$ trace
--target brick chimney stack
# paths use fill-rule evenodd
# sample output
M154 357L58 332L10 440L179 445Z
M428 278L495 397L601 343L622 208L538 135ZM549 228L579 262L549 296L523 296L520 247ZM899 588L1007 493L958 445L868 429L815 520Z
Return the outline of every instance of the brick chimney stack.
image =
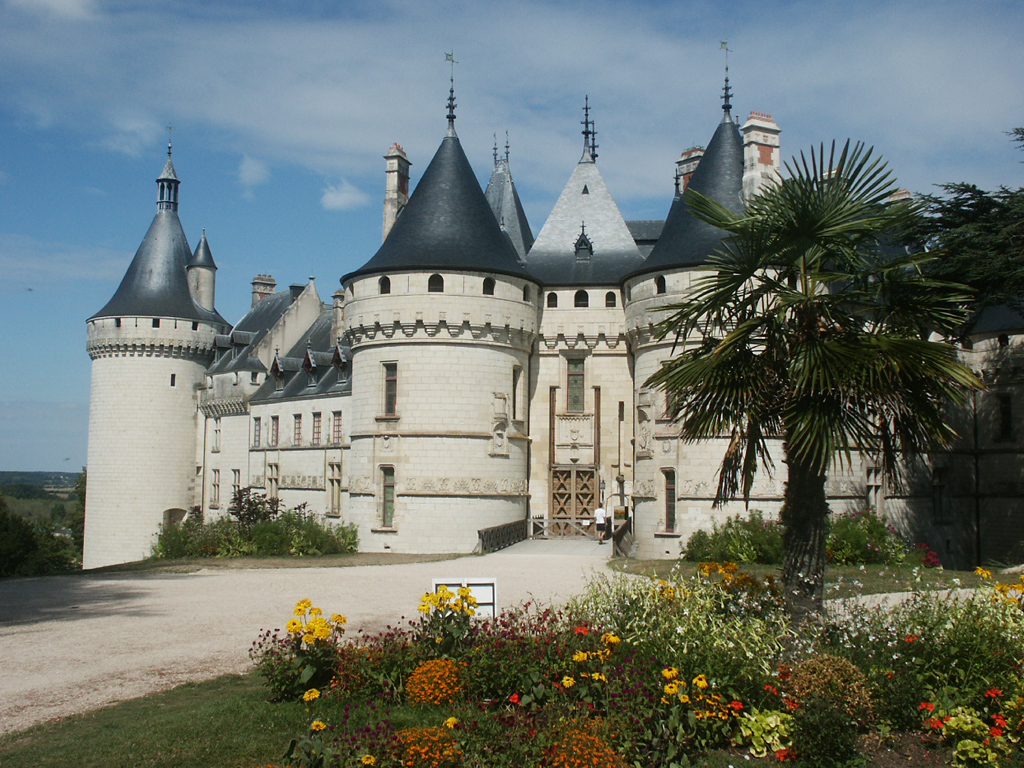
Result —
M781 165L779 137L781 130L771 115L752 111L748 119L741 129L743 135L744 155L743 194L745 200L750 199L769 183L778 179Z
M409 200L409 169L411 165L403 148L394 142L388 152L383 156L386 161L386 185L383 215L383 232L382 241L387 237L402 209Z

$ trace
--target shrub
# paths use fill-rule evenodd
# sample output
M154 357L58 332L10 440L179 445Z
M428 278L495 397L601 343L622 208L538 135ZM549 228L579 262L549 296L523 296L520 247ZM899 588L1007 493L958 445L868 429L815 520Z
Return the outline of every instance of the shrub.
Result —
M833 699L814 697L805 701L794 713L792 738L794 749L802 765L818 768L837 768L848 765L857 755L858 726L855 719Z
M436 659L423 662L415 668L406 683L406 690L409 701L415 704L452 704L462 695L462 672L461 665L448 659Z
M871 718L872 704L866 676L856 665L846 659L830 655L821 655L801 662L793 667L791 675L786 685L787 693L802 707L809 702L816 701L839 708L858 724L864 724Z
M876 514L872 508L864 511L834 516L826 545L826 552L830 562L840 565L888 564L893 565L901 563L907 557L907 547L891 525L887 525L884 519Z
M766 520L760 510L751 510L748 518L729 517L720 528L715 521L711 532L697 531L688 540L684 553L684 559L695 562L708 561L729 561L742 563L780 564L783 557L782 526L774 520Z
M748 746L750 755L757 758L764 758L770 753L774 754L791 746L791 737L793 722L793 716L787 713L773 710L759 710L755 708L750 712L744 712L738 724L738 730L733 739L734 744L738 746Z
M76 568L78 563L72 540L55 532L53 523L48 520L29 521L7 510L5 500L0 495L0 576L32 576L56 573Z
M280 498L268 498L264 493L257 491L250 487L244 487L234 492L228 511L230 516L237 521L240 527L250 529L258 523L275 519L281 511Z

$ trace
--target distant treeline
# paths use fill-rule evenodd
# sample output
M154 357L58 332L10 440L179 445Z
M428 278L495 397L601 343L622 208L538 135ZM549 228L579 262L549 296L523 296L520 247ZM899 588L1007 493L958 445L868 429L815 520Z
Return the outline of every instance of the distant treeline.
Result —
M19 494L22 486L30 486L42 489L47 487L64 488L73 488L80 472L56 472L0 471L0 488L4 494L10 497L25 498L48 498L44 496L24 496ZM19 492L15 493L14 488L18 488Z

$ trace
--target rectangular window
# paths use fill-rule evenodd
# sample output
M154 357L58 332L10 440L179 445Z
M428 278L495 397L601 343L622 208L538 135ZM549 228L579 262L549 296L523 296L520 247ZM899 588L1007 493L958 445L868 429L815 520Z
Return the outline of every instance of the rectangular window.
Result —
M278 498L279 488L280 471L279 464L267 464L266 490L268 498L274 499Z
M384 414L387 416L393 416L397 415L397 387L398 383L397 370L397 363L384 363Z
M279 440L279 416L271 416L271 427L269 439L269 445L272 447L277 447Z
M568 393L567 410L571 413L582 413L584 410L584 362L582 359L576 360L567 360L567 389Z
M1012 401L1011 395L1007 394L997 394L998 411L997 441L1009 441L1013 439L1013 424Z
M175 388L176 384L176 374L171 373L173 374L170 374L170 386Z
M381 467L382 483L382 526L388 528L393 527L394 519L395 491L395 471L394 467Z
M331 516L339 516L341 510L342 488L341 462L332 462L328 464L328 473L330 512Z
M259 373L254 371L255 372L251 372L250 381L254 385L259 383Z
M513 367L512 378L512 419L517 420L520 418L519 413L519 395L520 381L522 370L519 366Z
M322 430L322 420L321 413L315 411L312 415L312 445L317 446L321 444Z
M343 439L343 432L342 411L334 411L332 414L332 443L338 445L342 443Z
M676 476L674 470L664 470L665 496L665 531L670 533L676 531Z
M868 466L866 469L866 501L869 507L877 512L881 511L882 491L882 478L881 467L875 466Z
M232 498L235 499L241 490L241 475L239 469L232 469Z
M212 470L211 491L211 505L219 505L220 501L220 471L216 469Z
M293 417L293 445L298 446L302 443L302 414L295 414Z
M212 445L211 450L218 453L221 449L221 417L215 417L213 427Z
M253 417L253 447L260 448L261 438L261 417Z

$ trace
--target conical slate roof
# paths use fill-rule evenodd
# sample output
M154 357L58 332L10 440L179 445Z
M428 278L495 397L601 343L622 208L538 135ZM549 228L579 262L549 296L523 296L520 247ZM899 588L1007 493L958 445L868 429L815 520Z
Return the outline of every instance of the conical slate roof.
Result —
M376 254L358 270L343 276L342 282L346 283L353 278L369 274L400 271L472 270L528 277L507 237L501 230L454 131L450 129L398 219Z
M642 264L642 256L592 156L588 147L574 170L527 257L526 268L546 285L617 285L625 273L636 269ZM593 249L591 254L577 254L576 244L583 233Z
M525 261L527 253L534 244L534 238L510 172L507 159L500 159L495 162L495 167L485 192L485 196L501 229L507 235L521 262Z
M700 265L718 248L725 232L695 217L683 197L677 196L674 200L657 243L642 266L627 276ZM735 213L742 213L743 142L739 131L727 111L700 161L688 187L714 199Z
M204 267L209 269L216 270L217 268L212 256L204 228L201 239L187 266L190 267Z

